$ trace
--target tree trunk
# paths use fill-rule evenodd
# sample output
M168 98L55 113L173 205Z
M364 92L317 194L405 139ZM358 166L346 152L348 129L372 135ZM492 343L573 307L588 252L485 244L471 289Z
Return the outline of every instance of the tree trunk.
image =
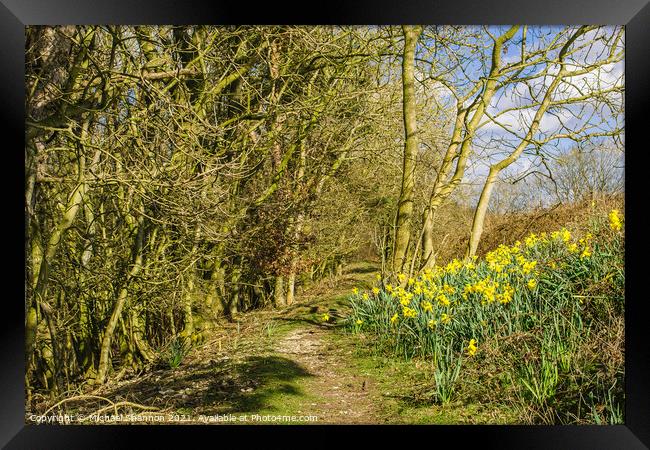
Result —
M516 34L521 26L515 25L498 38L495 41L492 53L492 62L489 75L486 80L482 92L468 108L459 103L455 123L450 142L437 175L430 197L428 209L432 218L436 211L458 186L462 179L472 146L472 141L476 130L497 89L497 81L500 70L503 48L506 43ZM423 244L423 260L427 260L424 256L426 250ZM454 160L457 162L452 174ZM427 247L433 244L425 242ZM477 90L480 85L476 84Z
M277 275L275 280L274 299L276 307L286 306L286 299L284 291L284 279L281 275Z
M195 276L194 269L194 263L192 263L186 292L183 303L184 317L184 328L181 334L186 338L190 338L194 330L192 310L192 297L194 289L194 280ZM197 254L200 235L200 227L198 223L196 224L193 236L193 245L191 251L191 255L194 261L194 255Z
M297 240L299 239L304 223L304 215L300 212L295 219L295 228L293 231L293 242L291 250L292 254L292 257L290 265L290 272L287 279L287 291L286 304L289 305L293 304L295 297L295 283L298 266L299 256L298 251Z
M101 343L99 364L96 381L99 384L104 383L109 369L111 344L115 328L121 316L122 310L126 301L128 293L128 285L131 279L139 273L142 267L142 255L144 231L144 219L140 215L134 251L134 263L126 278L124 287L120 291L108 323L104 331Z
M415 165L418 148L415 85L414 87L414 62L416 46L421 30L420 26L402 26L405 40L403 53L402 68L403 100L403 116L405 135L405 144L404 148L402 182L398 206L393 257L393 272L402 272L406 259L409 245L412 226L413 202L413 195L415 180Z
M471 257L475 255L483 231L486 214L492 192L500 170L491 168L483 188L474 214L468 247L466 254L466 257Z
M482 191L475 213L472 226L469 243L466 255L471 257L475 255L483 230L484 221L490 198L497 178L500 172L516 161L521 155L539 128L543 116L550 105L553 93L567 74L567 70L563 63L563 56L571 42L578 37L583 29L581 27L571 38L565 45L560 52L559 60L562 64L558 72L547 89L543 99L533 118L526 135L511 154L495 164L491 165L490 170Z
M433 253L433 235L434 215L434 211L429 208L427 208L424 213L422 244L422 258L421 265L423 269L432 268L435 264L435 259Z
M292 270L292 272L288 275L287 282L287 289L286 304L289 305L293 304L293 303L295 299L295 286L296 274L294 270Z

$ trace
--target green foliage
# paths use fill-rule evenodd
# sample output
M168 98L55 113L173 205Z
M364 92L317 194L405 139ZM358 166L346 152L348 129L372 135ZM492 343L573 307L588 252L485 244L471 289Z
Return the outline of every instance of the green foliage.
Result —
M166 357L166 362L169 368L174 369L178 368L188 353L192 346L189 344L188 340L181 336L176 336L171 340L166 352L165 359Z
M462 362L462 358L457 356L454 351L451 345L444 349L440 349L435 356L435 363L436 369L434 373L436 398L442 403L448 403L452 398L455 388L455 384L460 374Z
M548 399L550 399L555 395L558 382L558 367L556 361L550 358L543 356L540 364L536 364L524 363L520 368L520 381L526 389L532 400L541 406L545 405Z

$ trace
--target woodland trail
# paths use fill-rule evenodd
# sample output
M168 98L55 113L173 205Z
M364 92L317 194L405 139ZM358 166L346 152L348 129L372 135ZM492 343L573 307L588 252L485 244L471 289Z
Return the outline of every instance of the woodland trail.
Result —
M264 310L242 314L232 323L224 323L209 334L205 342L193 349L177 369L158 368L141 375L112 382L88 394L98 395L113 402L129 402L151 410L126 407L126 413L162 414L167 417L166 423L275 423L356 424L385 422L378 408L382 401L372 377L362 374L354 365L354 346L341 329L347 306L346 298L354 286L370 286L377 268L365 265L349 268L346 274L316 286L302 295L296 303L280 310ZM78 403L80 413L88 413L107 404L87 402ZM332 317L327 323L322 320L324 312Z

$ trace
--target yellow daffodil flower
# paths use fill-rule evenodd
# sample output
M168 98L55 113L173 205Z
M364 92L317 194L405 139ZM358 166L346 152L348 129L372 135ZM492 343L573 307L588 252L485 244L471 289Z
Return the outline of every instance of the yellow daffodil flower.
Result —
M611 230L617 231L621 230L622 226L621 220L619 216L619 212L617 209L613 209L608 216Z
M477 350L477 343L475 339L471 339L467 348L467 352L468 356L473 356L476 354Z

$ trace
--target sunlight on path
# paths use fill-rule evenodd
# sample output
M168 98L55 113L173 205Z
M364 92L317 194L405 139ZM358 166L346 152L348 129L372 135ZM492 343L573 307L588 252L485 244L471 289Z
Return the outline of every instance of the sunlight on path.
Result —
M288 333L279 343L277 349L280 355L293 359L297 363L306 368L314 377L301 380L303 387L307 394L315 400L300 406L298 414L305 414L316 415L318 419L317 423L376 423L376 413L373 407L373 397L369 380L362 377L345 374L341 369L347 362L339 349L335 350L332 345L325 342L322 335L328 331L320 329L297 328Z

